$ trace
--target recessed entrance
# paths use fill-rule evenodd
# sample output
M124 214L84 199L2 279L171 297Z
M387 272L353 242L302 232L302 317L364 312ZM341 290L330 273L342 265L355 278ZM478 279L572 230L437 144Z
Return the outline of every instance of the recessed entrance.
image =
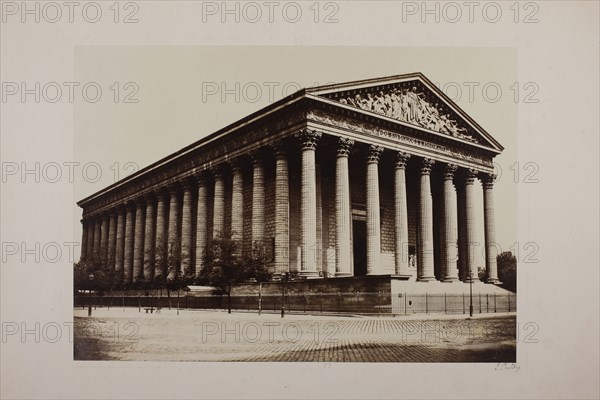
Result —
M354 271L354 276L362 276L366 275L367 271L366 261L366 221L362 220L353 220L353 249Z

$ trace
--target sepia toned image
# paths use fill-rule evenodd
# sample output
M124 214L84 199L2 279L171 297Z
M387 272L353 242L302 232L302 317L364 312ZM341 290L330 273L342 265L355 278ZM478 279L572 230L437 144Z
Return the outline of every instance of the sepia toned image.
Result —
M493 158L502 152L503 147L420 72L302 89L77 202L83 211L81 260L75 265L75 359L111 359L229 361L305 361L516 362L516 266L512 252L497 252ZM106 335L97 335L113 323L131 328L126 347ZM510 281L505 286L499 278L497 258L501 263L501 275ZM161 344L155 352L145 341ZM476 210L483 211L483 221L477 220ZM478 242L478 231L484 232L484 242ZM138 317L125 315L126 311L138 311ZM103 322L94 321L92 307ZM476 192L476 180L484 189Z
M599 2L590 1L275 1L133 0L56 2L0 0L0 249L0 398L5 399L405 399L596 399L600 394L599 209Z

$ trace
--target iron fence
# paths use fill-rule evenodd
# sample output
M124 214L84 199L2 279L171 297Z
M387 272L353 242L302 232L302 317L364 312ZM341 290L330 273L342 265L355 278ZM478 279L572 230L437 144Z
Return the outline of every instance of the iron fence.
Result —
M236 311L279 313L283 309L288 313L311 314L334 313L339 314L400 315L426 313L439 314L468 314L472 296L468 294L422 294L353 292L355 293L289 293L284 296L275 294L231 295L231 310ZM140 294L125 296L94 296L84 295L74 297L75 307L86 307L90 305L103 308L118 307L137 307L140 311L153 312L157 309L171 309L228 310L228 297L224 295L202 296L147 296ZM473 313L516 312L516 294L496 294L472 293Z

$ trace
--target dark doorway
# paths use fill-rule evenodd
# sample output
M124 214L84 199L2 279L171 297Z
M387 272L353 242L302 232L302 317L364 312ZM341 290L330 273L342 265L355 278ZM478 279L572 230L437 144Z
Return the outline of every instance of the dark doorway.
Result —
M357 220L353 220L353 249L354 271L354 276L362 276L366 275L367 271L366 261L366 221Z

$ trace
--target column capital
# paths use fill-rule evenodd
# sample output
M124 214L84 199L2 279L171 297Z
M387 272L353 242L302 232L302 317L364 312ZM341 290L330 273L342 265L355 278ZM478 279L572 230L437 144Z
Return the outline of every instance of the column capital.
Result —
M166 187L160 187L153 190L153 195L158 199L164 198L168 195L168 191Z
M136 206L136 202L134 200L130 200L125 203L125 208L127 211L132 210L134 210Z
M399 151L400 152L397 152L396 164L396 168L403 169L405 169L408 159L412 156L408 153Z
M481 173L480 176L481 182L484 189L492 189L495 181L497 177L498 176L492 173Z
M234 171L242 170L245 162L242 158L243 157L238 157L228 161L228 163L230 167L231 170Z
M475 179L478 175L478 171L472 168L469 168L465 170L465 183L468 185L473 184Z
M145 201L146 205L153 204L156 200L157 196L156 198L155 192L151 191L143 196L143 197Z
M141 207L141 206L146 204L146 201L147 195L143 195L138 197L133 200L135 202L136 206L137 207Z
M185 178L180 181L180 185L182 186L184 190L190 190L194 188L196 184L196 179L192 176L190 176Z
M368 155L367 160L368 163L378 163L379 161L380 156L383 151L383 147L378 145L373 145L372 143L369 147Z
M455 164L449 163L444 165L444 180L452 180L458 168L459 167Z
M206 169L201 169L196 171L195 171L193 175L193 179L195 179L196 183L201 183L205 182L207 178L208 172Z
M271 143L270 146L273 150L276 157L276 158L280 159L287 156L287 142L282 139L280 139L275 142Z
M217 177L222 177L224 174L224 166L223 164L219 164L219 165L212 166L209 168L209 172L216 178Z
M178 182L172 182L174 183L170 183L167 187L168 192L171 194L177 194L180 190L180 186Z
M429 175L431 171L432 167L435 163L435 160L428 158L423 158L421 162L421 169L420 171L421 175Z
M348 157L350 152L350 151L354 145L354 140L348 138L340 137L338 141L337 154L338 157Z
M303 150L307 149L310 150L315 150L318 142L322 138L322 133L315 130L309 129L302 129L296 133L295 136L300 142Z

